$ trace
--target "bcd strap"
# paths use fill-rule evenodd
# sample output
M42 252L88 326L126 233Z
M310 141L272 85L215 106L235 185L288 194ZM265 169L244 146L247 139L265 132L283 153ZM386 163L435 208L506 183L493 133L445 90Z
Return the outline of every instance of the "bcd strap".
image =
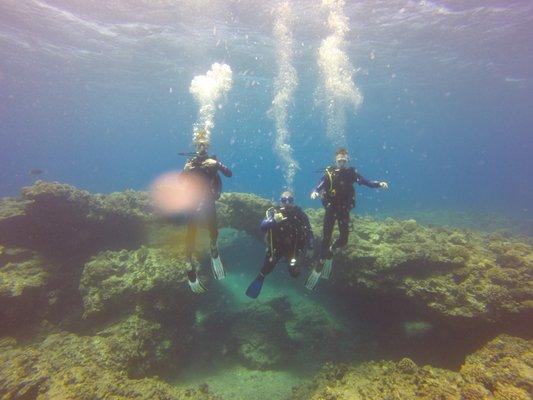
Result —
M328 192L333 196L335 196L336 192L336 190L333 186L333 175L330 171L329 166L325 171L327 175L330 183Z

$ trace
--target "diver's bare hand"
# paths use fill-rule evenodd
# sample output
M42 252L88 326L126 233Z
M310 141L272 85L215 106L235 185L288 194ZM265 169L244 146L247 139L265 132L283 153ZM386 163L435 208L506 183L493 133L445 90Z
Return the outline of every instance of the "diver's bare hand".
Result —
M319 197L319 193L317 191L313 191L310 196L312 200L313 199L314 200L318 198Z
M379 183L379 188L383 189L387 189L389 188L389 184L387 182L383 181L382 181L380 182Z

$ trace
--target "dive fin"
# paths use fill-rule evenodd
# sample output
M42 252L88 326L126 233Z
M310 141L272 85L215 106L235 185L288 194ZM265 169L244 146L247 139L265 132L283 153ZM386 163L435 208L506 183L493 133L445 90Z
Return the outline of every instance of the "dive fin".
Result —
M188 283L192 291L193 292L199 294L203 293L207 290L206 289L200 281L197 277L195 281L188 280Z
M306 288L312 291L314 290L319 281L322 272L318 272L314 269L312 269L311 273L304 284Z
M323 264L323 267L321 273L321 277L324 279L329 280L331 276L332 272L332 264L333 260L331 257L330 259L326 259Z
M216 279L219 280L224 279L226 275L224 268L219 256L218 254L216 258L213 258L212 256L211 260L213 273Z
M261 291L263 285L264 279L260 274L249 286L246 291L246 295L249 297L254 299L258 297Z

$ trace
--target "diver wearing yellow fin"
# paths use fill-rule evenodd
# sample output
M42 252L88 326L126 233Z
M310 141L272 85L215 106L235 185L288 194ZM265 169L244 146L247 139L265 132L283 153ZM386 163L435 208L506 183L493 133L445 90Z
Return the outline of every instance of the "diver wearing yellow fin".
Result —
M193 142L196 148L196 155L188 159L183 169L183 173L196 175L205 181L208 189L203 197L194 214L189 215L187 226L186 249L188 261L188 282L192 291L196 293L203 293L206 289L199 279L196 272L196 261L193 257L196 241L196 233L198 226L201 221L205 221L210 235L210 243L211 261L214 277L219 280L225 278L225 272L221 262L217 244L218 232L215 201L219 199L222 188L222 183L218 171L230 178L233 174L229 168L217 160L215 156L208 156L209 141L205 130L198 130L194 136Z
M320 252L320 270L313 269L305 284L308 289L313 290L316 286L320 278L329 279L331 275L333 256L336 249L346 246L349 234L350 211L355 205L355 183L373 188L388 189L388 183L384 181L377 181L367 180L352 167L347 167L349 157L346 149L341 148L336 151L335 158L335 166L328 166L325 170L323 177L311 195L311 199L321 198L325 211L322 242ZM339 225L339 238L331 245L331 241L335 222Z

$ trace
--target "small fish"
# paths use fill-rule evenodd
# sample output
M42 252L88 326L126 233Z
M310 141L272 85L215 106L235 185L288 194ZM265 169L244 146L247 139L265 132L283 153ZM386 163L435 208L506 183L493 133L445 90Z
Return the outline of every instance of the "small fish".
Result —
M41 169L35 168L33 168L28 171L29 176L30 175L33 176L37 176L43 174L45 171Z

